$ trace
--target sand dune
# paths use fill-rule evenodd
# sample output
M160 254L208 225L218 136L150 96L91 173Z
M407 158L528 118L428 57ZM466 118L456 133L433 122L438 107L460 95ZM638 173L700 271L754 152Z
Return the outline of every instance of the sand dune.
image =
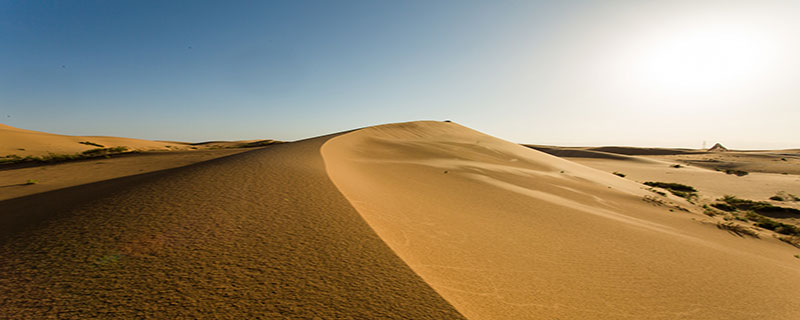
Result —
M697 213L674 212L641 201L647 193L640 184L485 135L452 123L423 122L378 126L335 137L321 149L332 180L386 243L439 293L470 319L570 318L640 319L645 318L738 319L766 318L785 319L800 317L796 293L800 286L800 265L794 256L798 250L767 237L757 239L735 237L698 221L705 219Z
M462 317L385 245L328 179L318 149L330 136L261 149L171 170L121 178L14 199L0 201L0 315L10 318L228 318L232 319L267 318L380 318L455 319Z
M480 133L453 123L413 122L367 128L250 151L182 167L89 183L0 201L0 315L9 318L352 318L471 319L606 318L610 319L675 318L707 319L800 318L800 261L792 256L800 251L763 233L761 239L743 238L721 231L686 201L669 195L658 202L642 201L654 194L633 181ZM694 210L681 213L678 206Z
M75 154L102 146L106 148L124 146L131 150L161 150L184 149L188 148L185 144L173 142L163 142L126 138L99 136L72 136L55 134L22 129L0 124L0 156L14 155L23 156L41 156L49 153L62 154ZM90 142L98 145L84 144L79 142Z

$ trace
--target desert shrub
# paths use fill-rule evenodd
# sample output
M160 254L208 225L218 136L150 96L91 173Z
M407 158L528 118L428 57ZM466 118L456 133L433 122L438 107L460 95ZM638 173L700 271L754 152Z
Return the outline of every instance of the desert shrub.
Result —
M80 155L76 154L59 154L49 153L49 154L40 158L39 161L46 162L59 162L71 160L80 159Z
M87 150L81 153L83 155L90 156L94 156L111 154L122 153L128 151L127 147L121 146L116 146L118 147L104 148L98 148Z
M711 206L720 210L726 211L727 212L731 212L736 211L736 208L726 203L712 203Z
M725 230L738 236L743 237L746 235L756 238L759 238L758 233L746 227L732 222L728 222L724 223L718 222L716 226L720 229Z
M800 201L800 197L797 196L793 194L788 193L784 191L779 191L773 196L769 198L770 200L779 201Z
M650 181L643 183L646 185L653 187L658 187L670 190L673 190L687 192L698 192L695 188L690 186L677 183L655 182Z
M71 154L60 154L50 153L47 155L39 157L37 156L27 156L23 158L16 155L10 155L0 159L0 164L8 164L32 162L33 163L53 163L74 160L86 159L103 156L107 157L111 155L128 152L128 148L123 146L117 146L119 147L105 148L98 148L87 150L81 153Z
M655 197L646 195L643 197L643 201L647 202L656 206L662 206L666 204L661 200Z
M685 198L691 202L691 200L697 197L696 189L690 186L677 183L655 182L650 181L643 184L653 187L658 187L663 188L675 195L681 197Z
M673 168L679 168L683 167L679 164L675 164L670 166Z
M748 172L740 170L728 169L726 169L725 172L726 174L730 174L740 176L744 176L749 174Z
M779 214L800 215L800 210L793 208L775 206L767 202L741 199L731 195L726 195L719 200L736 209L745 211L749 210L761 214ZM733 211L723 209L716 205L711 205L719 209L727 211Z
M703 213L708 216L713 217L717 215L722 214L705 204L703 204L702 207L704 209Z
M780 240L794 246L798 248L800 248L800 236L795 235L793 236L788 236L780 237L779 240ZM800 258L800 256L796 255L795 256L795 257Z
M28 179L25 184L26 185L30 185L37 184L38 182L37 180L33 179Z
M774 231L781 234L788 235L800 235L800 230L796 226L790 225L775 221L765 217L761 217L755 225L762 228Z
M618 172L614 171L616 172L613 172L613 174L624 178L626 175L622 173Z

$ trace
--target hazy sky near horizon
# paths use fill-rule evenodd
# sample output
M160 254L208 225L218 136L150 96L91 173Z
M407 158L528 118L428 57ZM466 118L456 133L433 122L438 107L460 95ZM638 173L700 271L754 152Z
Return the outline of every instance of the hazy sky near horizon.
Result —
M564 145L623 145L697 148L719 142L731 148L800 148L800 1L246 1L0 1L0 123L27 129L74 135L106 135L153 139L192 141L267 138L293 140L388 122L449 119L489 134L520 143Z

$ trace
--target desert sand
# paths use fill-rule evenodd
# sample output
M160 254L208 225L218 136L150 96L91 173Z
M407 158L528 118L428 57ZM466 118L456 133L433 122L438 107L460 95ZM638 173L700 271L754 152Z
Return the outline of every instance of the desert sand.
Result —
M124 146L131 150L158 150L189 149L185 144L174 142L164 142L136 139L99 136L73 136L56 134L22 129L0 124L0 155L38 156L46 155L50 153L59 154L73 154L101 147L113 147ZM80 142L90 142L98 145L84 144Z
M165 151L198 150L244 147L254 147L276 143L281 141L269 140L212 141L195 143L172 141L160 141L104 136L75 136L58 134L22 129L0 124L0 158L13 155L21 157L32 156L45 156L49 154L57 154L62 155L78 154L92 149L103 148L125 147L129 151Z
M800 303L795 298L800 285L800 262L794 256L799 250L765 235L758 239L733 236L701 221L708 218L696 212L669 211L666 206L652 206L642 199L650 193L639 183L500 140L452 123L425 122L377 126L336 137L324 145L322 151L331 178L362 216L404 261L462 314L471 319L576 318L640 319L645 318L738 319L800 317ZM679 205L690 209L692 205L673 199Z
M42 164L19 166L12 165L4 166L0 165L0 200L4 200L59 189L128 176L175 168L247 151L249 149L225 149L139 153L128 155L120 155L108 158L102 157L77 161L68 161L51 164ZM26 184L30 180L34 180L36 184Z
M425 121L378 126L216 157L205 161L143 173L121 170L113 178L71 183L66 172L92 172L88 167L59 167L61 186L0 199L0 315L9 318L274 318L558 319L703 319L800 318L800 258L800 250L775 239L769 230L757 230L761 238L742 237L717 229L716 221L682 198L667 194L659 199L636 179L648 179L650 165L663 167L669 160L617 154L630 176L618 177L604 167L597 169L496 138L453 123ZM33 171L12 173L23 168L0 172L3 186L11 174L30 175ZM796 188L796 180L780 181L787 192ZM702 195L714 188L698 185ZM727 175L702 168L718 177ZM769 175L793 179L797 175Z

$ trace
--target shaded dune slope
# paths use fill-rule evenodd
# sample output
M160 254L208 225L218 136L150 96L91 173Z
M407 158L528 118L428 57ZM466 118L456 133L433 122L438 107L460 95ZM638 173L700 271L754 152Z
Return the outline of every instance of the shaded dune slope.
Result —
M552 155L560 157L569 157L592 158L636 161L640 158L636 158L628 156L605 152L588 150L581 148L569 148L545 146L529 145L524 146Z
M654 195L637 183L477 132L454 123L416 122L371 127L332 138L321 149L330 178L377 233L403 260L461 313L472 319L509 319L548 318L670 319L679 318L704 319L800 318L800 301L796 299L800 284L800 266L794 256L796 249L770 238L757 239L737 237L697 221L703 219L702 214L667 210L642 200L645 195Z
M5 318L277 318L462 318L459 314L387 247L328 179L319 150L329 136L257 150L175 169L106 181L0 202L0 218L4 224L0 247L0 314Z

